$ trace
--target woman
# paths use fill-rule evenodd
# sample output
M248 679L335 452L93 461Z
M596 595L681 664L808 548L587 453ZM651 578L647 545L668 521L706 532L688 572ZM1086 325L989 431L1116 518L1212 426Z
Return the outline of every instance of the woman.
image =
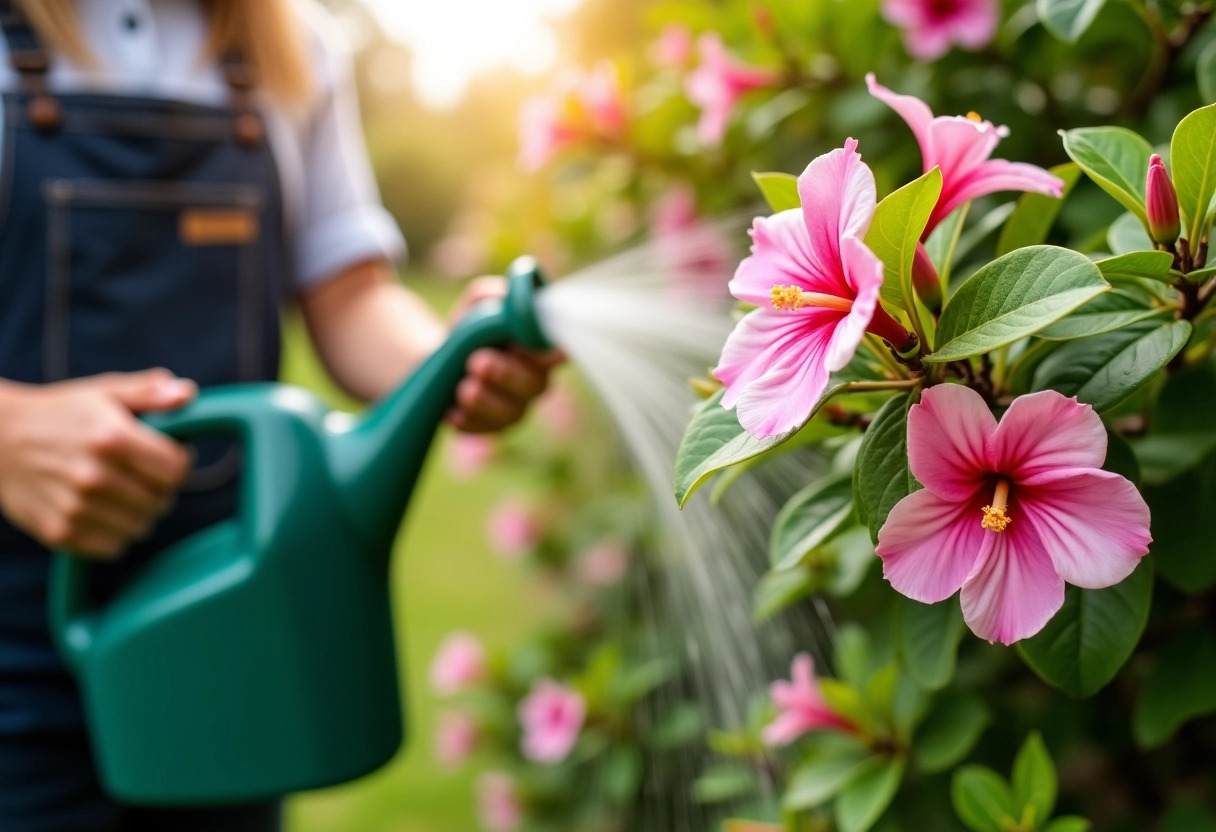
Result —
M240 453L229 444L201 442L193 454L139 423L138 413L185 405L200 386L275 378L278 365L280 305L298 301L318 351L334 378L350 393L369 401L392 388L444 338L445 329L423 304L395 282L389 262L404 252L399 233L380 206L363 151L347 62L327 37L335 25L303 0L0 0L0 91L5 96L0 144L0 613L0 830L7 832L85 832L89 830L266 830L279 828L278 805L159 811L113 805L98 788L76 690L52 649L44 622L49 548L113 562L97 567L94 592L111 592L156 549L232 513ZM494 430L513 423L544 386L552 358L484 350L472 356L449 421L465 431ZM465 301L499 291L483 281Z

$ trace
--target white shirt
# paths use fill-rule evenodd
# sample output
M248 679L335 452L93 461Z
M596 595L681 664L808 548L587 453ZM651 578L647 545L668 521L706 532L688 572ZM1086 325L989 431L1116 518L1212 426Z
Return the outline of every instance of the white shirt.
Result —
M288 234L293 250L297 289L315 286L361 260L378 257L399 260L405 253L404 241L392 217L382 207L367 157L357 109L349 56L331 16L312 0L296 0L295 5L310 59L313 87L307 105L289 114L266 95L259 99L282 184ZM81 30L98 64L94 68L73 64L66 56L53 51L48 82L52 92L94 92L159 97L215 106L227 104L230 93L218 63L198 60L206 38L206 20L199 0L77 0ZM17 77L8 62L8 45L0 36L0 92L14 91ZM0 141L4 134L0 107Z

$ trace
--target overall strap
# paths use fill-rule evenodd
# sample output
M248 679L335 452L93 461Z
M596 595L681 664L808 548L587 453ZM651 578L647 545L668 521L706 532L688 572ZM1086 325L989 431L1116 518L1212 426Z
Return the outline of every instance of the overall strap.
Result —
M257 84L256 71L239 50L231 49L220 58L225 79L230 91L230 99L234 117L234 128L236 139L242 144L249 147L255 147L261 144L265 137L265 127L254 101L253 92Z
M58 127L61 120L61 108L59 103L48 91L47 76L50 66L49 55L24 17L10 0L0 0L0 27L8 44L10 65L20 78L20 90L28 96L26 115L32 125L40 130L49 131Z

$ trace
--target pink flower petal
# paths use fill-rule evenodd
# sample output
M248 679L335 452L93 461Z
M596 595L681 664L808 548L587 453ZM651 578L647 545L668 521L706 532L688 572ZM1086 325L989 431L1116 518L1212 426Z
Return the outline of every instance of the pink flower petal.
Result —
M866 77L866 83L871 94L891 107L908 125L922 150L922 157L927 165L928 159L925 155L925 150L931 146L930 127L934 118L931 110L924 102L913 96L898 94L877 83L874 73L868 73ZM925 169L930 169L933 165L928 165Z
M1070 584L1088 588L1101 588L1115 585L1128 576L1148 551L1150 512L1142 496L1128 480L1114 473L1094 470L1078 474L1043 474L1033 479L1034 485L1020 484L1016 491L1017 502L1010 508L1015 523L1032 524L1060 576Z
M955 41L963 47L972 50L980 49L989 43L995 35L999 24L999 11L996 0L966 0L957 4L958 11L950 23L949 27Z
M1104 463L1107 447L1107 436L1101 420L1091 407L1052 390L1017 397L1003 416L990 441L990 454L997 470L1017 480L1024 480L1039 474L1067 469L1098 469Z
M892 510L880 531L876 554L883 560L885 577L898 592L922 603L935 603L950 597L963 586L984 546L986 532L982 527L981 502L977 494L969 500L959 501L943 498L924 488L904 497Z
M856 295L849 313L836 324L824 359L826 368L830 372L841 370L851 361L874 315L879 302L879 294L883 278L883 263L859 238L847 236L841 239L840 246L845 278L852 293Z
M1063 181L1045 170L1033 165L1000 159L991 159L976 170L956 187L952 189L948 200L940 200L930 220L931 228L955 208L967 201L989 194L1005 191L1016 191L1033 192L1058 197L1062 195Z
M798 310L792 313L761 308L748 313L736 326L726 340L718 365L713 371L713 376L724 384L725 388L722 404L725 409L733 409L746 387L765 375L787 353L798 348L808 329L808 316L815 321L824 314L822 310Z
M841 259L840 240L845 234L863 238L868 229L876 207L876 187L873 175L856 151L857 141L849 138L844 146L814 159L798 178L798 190L810 243L811 259L821 263L838 263ZM816 290L844 296L842 289L834 290L821 288Z
M741 262L729 286L730 293L738 299L764 307L771 307L771 289L777 285L795 285L805 290L845 297L853 296L844 282L831 271L836 259L825 261L819 259L811 247L801 209L790 209L770 216L755 218L751 232L753 240L752 254Z
M1038 536L1033 523L1020 522L1016 519L1003 533L986 532L984 549L962 588L961 599L965 621L975 634L991 642L998 641L1007 645L1036 634L1059 609L1064 601L1064 583Z
M908 442L910 467L914 477L930 491L956 502L967 502L972 498L986 473L991 471L987 449L990 438L997 429L997 422L978 393L962 385L941 384L924 391L920 402L911 408L908 418Z

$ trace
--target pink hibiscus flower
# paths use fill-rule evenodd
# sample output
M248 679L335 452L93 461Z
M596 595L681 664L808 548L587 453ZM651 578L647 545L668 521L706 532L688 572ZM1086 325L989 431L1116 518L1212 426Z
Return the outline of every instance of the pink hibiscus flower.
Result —
M831 710L824 699L814 679L814 665L811 656L806 653L799 653L793 660L791 671L791 681L778 680L770 685L770 695L779 712L775 720L764 728L761 739L768 745L787 745L808 732L819 730L837 730L849 733L857 733L854 725Z
M969 50L979 50L991 41L996 32L999 22L998 0L883 0L882 15L887 22L901 29L905 47L910 56L920 61L931 61L943 56L954 43Z
M724 289L734 266L731 247L723 240L720 232L698 215L695 191L687 182L680 182L673 185L655 204L653 210L653 232L659 258L664 267L671 274L672 287L678 294L701 300L715 302L722 298Z
M550 679L542 679L534 685L529 695L519 703L518 715L523 731L520 747L525 757L535 762L546 763L557 763L566 758L576 743L585 718L585 702L581 694Z
M448 711L441 714L436 724L435 735L435 757L438 763L445 768L456 769L463 765L476 747L478 739L478 729L473 719L466 714L456 711Z
M681 67L688 63L692 56L693 48L693 35L689 27L679 24L669 24L663 28L659 35L651 45L649 51L650 59L656 66L665 67Z
M1090 589L1117 585L1133 571L1150 544L1149 509L1135 487L1123 477L1101 470L1108 442L1103 424L1091 407L1051 390L1018 397L998 423L978 393L962 385L944 384L926 390L908 416L908 447L911 472L924 487L899 501L880 530L877 554L883 560L885 576L897 591L924 604L942 601L960 590L965 621L983 639L1009 644L1037 633L1062 605L1065 582Z
M628 570L630 557L628 548L619 540L607 539L595 544L582 553L577 564L577 575L582 582L590 586L607 587L617 584L624 576Z
M957 207L968 201L987 194L1009 190L1035 192L1057 197L1062 195L1063 181L1041 168L1028 164L990 158L997 145L1009 132L1006 126L996 127L973 112L966 116L934 117L928 106L915 97L897 94L877 83L874 74L865 76L870 93L896 111L910 127L920 147L924 172L939 166L943 179L942 190L922 237L926 239L934 228Z
M685 91L690 101L702 110L697 130L701 141L706 147L720 144L738 100L745 94L753 90L774 86L781 76L776 70L743 64L729 56L718 32L707 32L697 40L701 64L686 78Z
M502 500L492 511L487 522L487 539L494 552L504 559L516 560L532 549L540 539L542 532L532 507L521 499L509 498Z
M754 219L751 255L741 262L729 287L734 296L759 307L745 316L727 339L714 375L726 388L721 404L727 409L736 408L740 424L758 439L783 433L802 423L825 391L830 374L847 366L866 331L873 332L903 352L915 345L911 335L878 304L884 265L862 242L876 207L874 176L856 151L857 142L849 138L843 147L813 160L797 181L802 207Z
M485 673L485 657L483 647L475 636L464 632L455 632L448 635L440 645L432 662L429 673L432 690L439 695L452 695L460 692L472 684L481 680Z
M516 787L515 781L507 774L499 771L490 771L480 776L477 786L478 811L483 828L489 832L516 832L522 823L523 809Z
M615 141L624 132L626 121L625 105L618 72L611 63L603 62L590 72L582 73L572 71L561 74L549 94L528 99L521 107L519 121L520 149L519 164L526 171L533 172L540 169L556 154L567 147L580 142L599 140Z

